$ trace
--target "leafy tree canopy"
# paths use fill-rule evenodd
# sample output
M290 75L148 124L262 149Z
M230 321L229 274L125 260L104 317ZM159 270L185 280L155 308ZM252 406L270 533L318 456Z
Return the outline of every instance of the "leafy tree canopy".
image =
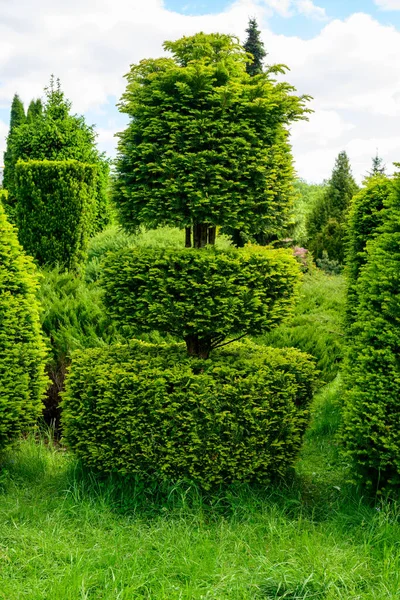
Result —
M305 118L307 97L294 95L294 88L286 83L277 83L264 73L251 78L246 70L250 58L236 38L228 35L200 33L191 37L184 37L174 42L165 42L164 48L172 54L169 58L147 59L132 67L127 77L128 83L119 108L131 118L126 130L120 134L114 193L124 225L129 229L143 223L151 227L164 224L188 227L200 223L255 231L275 230L285 223L289 212L293 170L287 127L293 121Z

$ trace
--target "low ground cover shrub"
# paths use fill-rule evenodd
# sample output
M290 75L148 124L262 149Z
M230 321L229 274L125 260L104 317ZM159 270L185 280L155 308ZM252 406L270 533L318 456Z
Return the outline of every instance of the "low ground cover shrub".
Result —
M18 161L15 168L16 187L15 192L17 201L16 214L19 239L25 250L37 260L40 265L57 265L66 269L74 269L85 259L89 238L93 230L96 211L96 166L72 160L58 161L38 160Z
M219 346L227 338L268 331L288 315L293 305L300 278L300 269L290 250L249 247L241 249L230 248L222 252L214 248L170 250L164 249L129 248L107 255L101 282L105 290L104 300L109 313L120 325L141 331L159 330L185 340L189 354L195 354L207 358L212 349Z
M40 329L39 311L40 309L36 294L39 283L36 269L31 258L25 255L18 242L16 230L8 223L2 206L0 205L0 373L0 450L4 449L27 428L34 424L41 411L43 397L47 383L44 373L46 352Z
M315 368L311 358L294 349L264 348L251 343L235 344L214 354L212 361L187 356L182 345L153 345L133 340L129 345L95 349L75 353L63 400L63 422L65 442L87 466L104 473L138 474L148 479L170 480L189 479L206 488L223 482L236 481L256 481L266 483L274 476L283 475L292 464L298 452L309 415L309 407L315 383Z

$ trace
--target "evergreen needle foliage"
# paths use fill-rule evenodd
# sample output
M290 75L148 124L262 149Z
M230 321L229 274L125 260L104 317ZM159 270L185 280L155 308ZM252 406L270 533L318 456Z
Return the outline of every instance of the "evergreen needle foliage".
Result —
M17 239L16 230L8 223L3 209L0 204L0 376L0 451L2 451L22 433L34 424L42 409L42 401L47 384L47 380L44 374L46 352L40 329L39 306L36 296L38 285L38 276L32 259L25 255Z

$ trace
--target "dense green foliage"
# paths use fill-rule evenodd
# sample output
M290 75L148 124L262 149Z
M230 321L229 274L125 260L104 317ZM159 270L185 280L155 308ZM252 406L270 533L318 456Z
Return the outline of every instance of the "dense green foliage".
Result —
M230 336L240 336L268 331L286 317L292 307L300 276L298 264L288 251L254 247L221 251L214 248L203 249L159 250L132 247L120 252L109 254L105 262L102 284L105 289L105 303L111 316L122 325L146 331L157 330L185 339L189 353L207 357L212 349L219 346Z
M30 103L28 107L27 113L26 120L27 123L31 123L42 116L43 110L43 105L41 99L39 98L40 99L32 100Z
M52 78L49 88L45 89L46 97L42 112L33 119L16 129L11 148L13 164L20 160L43 160L56 161L73 160L94 165L96 173L96 196L97 206L95 214L91 216L92 226L92 232L101 229L109 221L110 213L108 198L108 162L97 149L95 141L96 137L93 127L87 125L83 117L70 114L71 103L66 100L58 82L55 85ZM13 177L8 183L8 189L10 193L10 202L15 201L15 181Z
M393 189L393 182L383 175L376 175L366 180L364 188L354 196L349 213L347 227L347 244L346 263L347 285L347 316L351 321L352 313L356 312L358 304L356 292L356 283L362 267L365 263L367 258L366 246L377 234L384 221L385 215L384 209L387 205Z
M315 259L321 259L326 252L328 259L343 263L345 255L345 221L352 197L357 192L357 186L352 175L349 161L346 152L340 152L336 160L334 168L323 194L319 197L307 219L307 231L309 239L309 247Z
M131 229L142 223L150 227L166 224L182 228L200 224L238 229L245 233L274 232L281 229L287 221L292 194L293 169L287 127L293 121L304 118L306 98L293 95L293 88L285 83L275 83L266 73L251 77L245 72L249 57L233 36L197 34L164 44L164 48L172 53L172 58L149 59L131 67L120 110L131 118L127 129L119 135L119 150L114 188L114 196L124 225Z
M349 345L346 373L347 396L344 416L345 424L343 432L347 453L364 484L375 489L390 487L397 490L400 482L400 367L399 358L400 336L400 307L399 296L400 274L400 180L398 176L393 183L393 193L390 198L388 209L384 211L384 222L379 233L366 247L365 263L361 268L354 292L357 298L357 305L353 315L354 320L348 333Z
M321 380L325 382L331 381L337 374L342 362L344 341L343 320L345 301L345 282L342 276L329 276L315 268L312 272L306 273L300 291L299 299L295 305L292 317L270 332L260 337L255 338L257 343L281 348L288 347L294 347L315 357Z
M4 450L10 443L35 422L41 411L41 403L47 383L44 373L45 359L45 347L40 333L39 306L36 297L38 279L35 267L30 257L26 256L18 242L16 232L7 220L2 206L0 205L0 373L0 450Z
M52 423L57 429L59 425L60 407L59 409L60 393L63 389L66 370L70 366L73 350L103 346L115 342L123 341L105 312L101 299L102 293L99 287L85 282L82 278L71 272L62 273L57 269L44 271L39 293L39 300L43 309L41 317L42 328L50 350L47 365L47 372L51 381L51 385L47 391L44 416L47 423Z
M137 474L151 480L190 480L205 488L232 481L256 481L266 483L275 475L283 475L296 458L309 415L309 404L312 396L314 366L307 356L295 350L279 350L247 344L237 346L218 354L210 361L188 357L181 345L151 345L135 341L126 346L118 346L75 354L64 394L62 418L66 443L85 464L103 473Z
M296 179L294 183L294 188L295 192L293 210L292 208L291 223L289 229L288 234L297 245L307 247L308 240L307 225L307 220L315 205L320 201L325 189L325 184L311 184L301 179Z
M22 102L17 94L15 94L11 106L10 121L9 134L8 132L6 152L4 152L4 168L2 186L8 191L10 184L14 178L14 172L15 162L12 151L15 132L17 128L25 123L26 119L24 108ZM9 211L8 201L6 204L7 213ZM12 213L10 217L14 217Z
M30 254L42 265L58 265L62 268L73 269L85 258L88 241L91 233L96 212L96 166L72 160L59 161L31 160L26 162L18 161L15 170L16 196L18 201L16 219L19 230L19 239L26 251Z
M267 55L264 45L260 37L261 33L259 29L255 18L250 18L246 31L247 35L246 41L243 45L244 49L252 56L252 62L247 63L246 67L247 73L251 76L257 75L263 73L263 60Z

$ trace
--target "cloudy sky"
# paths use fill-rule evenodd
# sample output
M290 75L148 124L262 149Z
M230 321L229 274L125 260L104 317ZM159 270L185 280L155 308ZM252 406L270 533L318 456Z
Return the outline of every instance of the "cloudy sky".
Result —
M284 63L291 68L285 79L297 87L298 92L313 95L313 113L308 122L296 124L292 129L292 142L298 175L310 181L319 182L330 175L336 154L344 148L349 154L355 176L360 181L370 166L372 156L378 151L391 171L393 161L400 161L400 0L223 0L35 0L0 0L0 155L5 146L12 96L17 92L26 104L33 97L40 97L51 73L60 78L67 97L72 100L74 112L84 114L88 122L97 126L99 146L113 157L115 153L115 132L123 128L126 120L114 107L124 89L124 75L132 64L146 57L156 57L162 55L162 42L199 31L232 33L244 40L248 16L257 18L268 54L267 63Z

